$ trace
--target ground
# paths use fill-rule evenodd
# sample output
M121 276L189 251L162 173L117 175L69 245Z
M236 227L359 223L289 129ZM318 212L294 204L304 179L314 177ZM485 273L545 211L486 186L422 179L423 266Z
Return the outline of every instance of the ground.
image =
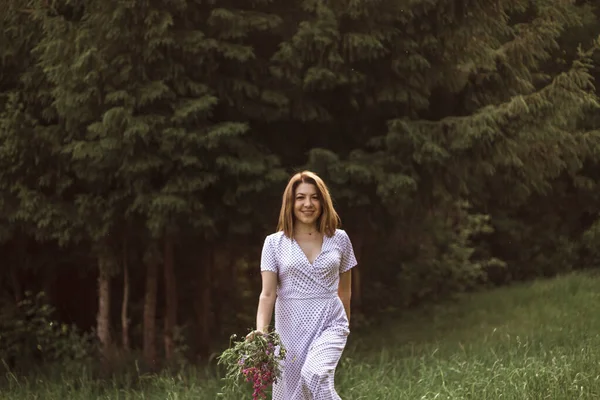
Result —
M343 400L443 400L447 399L506 400L545 399L557 400L600 399L600 274L581 273L463 296L458 302L414 312L390 320L382 326L353 334L337 376L338 390ZM118 381L91 381L84 371L60 374L54 377L19 378L7 371L0 378L0 399L23 400L27 399L64 400L118 399L203 400L216 400L220 384L217 379L198 378L204 374L192 368L184 373L158 376L137 376L120 377ZM247 400L251 391L248 387L243 393L223 399Z

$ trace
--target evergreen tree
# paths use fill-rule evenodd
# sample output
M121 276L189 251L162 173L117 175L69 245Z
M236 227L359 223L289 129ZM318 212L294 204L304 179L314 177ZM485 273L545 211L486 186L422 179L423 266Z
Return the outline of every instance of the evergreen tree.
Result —
M0 38L4 54L0 59L0 169L2 178L0 182L0 202L2 206L0 213L1 240L6 240L9 251L11 278L18 299L21 291L29 288L21 288L19 276L35 252L26 250L32 239L40 243L57 243L62 246L74 238L74 228L64 199L68 197L72 182L68 164L60 154L60 138L54 134L59 130L58 120L52 101L49 84L37 62L37 56L34 50L43 34L40 24L33 18L34 10L27 8L22 2L8 1L5 5L0 24ZM38 281L36 287L47 288L56 273L55 265L41 269L37 268L29 271Z
M182 231L224 233L218 226L233 219L227 212L250 214L250 207L236 208L239 199L263 189L277 160L263 153L247 139L248 124L228 110L244 109L246 87L240 79L224 74L232 66L222 61L229 59L242 64L252 59L252 47L242 44L246 31L269 29L270 19L256 12L248 16L256 18L241 30L237 23L248 14L198 5L192 6L185 1L171 2L152 2L128 1L119 3L93 2L69 12L73 17L68 19L59 13L45 18L47 33L39 47L45 49L40 58L48 77L54 86L55 104L66 125L63 151L72 161L79 189L76 199L78 220L87 227L87 235L98 248L101 272L99 286L107 295L101 297L102 327L109 327L108 305L102 299L109 299L108 272L104 273L104 255L111 244L109 239L123 227L124 220L140 216L145 222L149 242L166 239L167 255L172 255L175 236ZM172 355L172 333L177 313L173 257L164 258L167 287L166 341L168 354ZM146 358L151 363L155 358L153 329L156 295L149 294L146 306ZM148 282L149 293L156 293L156 266L162 252L155 249L146 258L151 278ZM102 340L108 346L110 339L107 332ZM230 226L241 229L237 221ZM250 73L258 67L250 65Z
M390 265L405 260L401 268L384 267L380 272L388 283L396 280L410 292L413 287L427 288L424 293L415 293L416 298L465 289L485 277L486 267L503 264L472 240L491 232L489 214L497 218L526 201L532 193L546 194L553 180L563 172L579 170L586 154L575 126L586 110L595 105L589 55L582 53L561 68L548 69L548 63L559 55L559 36L582 21L576 5L550 0L541 2L515 1L500 5L492 1L450 3L442 1L411 3L385 2L299 2L298 29L274 57L276 76L303 86L297 100L309 113L297 113L297 119L321 123L318 134L336 132L324 139L315 138L311 145L328 149L314 151L312 165L328 165L323 170L344 171L343 186L355 185L357 192L375 186L369 209L381 202L394 221L385 234L400 252L390 251ZM370 214L358 211L353 217Z
M156 343L162 334L166 359L173 360L176 325L192 325L193 350L200 355L209 355L211 340L251 325L259 283L258 252L265 233L272 232L288 173L304 168L314 169L328 181L362 267L353 271L355 304L407 306L473 287L489 277L496 283L547 275L597 261L598 219L597 170L600 146L594 78L598 78L598 7L592 0L567 3L558 0L462 1L334 0L191 2L183 0L56 2L33 1L27 6L10 0L0 22L0 236L6 252L18 260L29 242L45 243L43 258L85 252L83 273L98 277L97 329L106 357L114 345L112 305L122 295L123 346L128 347L129 300L134 324L141 318L144 337L140 344L149 365L162 358ZM18 281L18 274L2 270L3 282ZM113 279L115 274L122 274L124 291ZM48 276L56 275L56 268L46 268ZM159 304L164 283L164 308ZM215 299L225 292L228 300Z

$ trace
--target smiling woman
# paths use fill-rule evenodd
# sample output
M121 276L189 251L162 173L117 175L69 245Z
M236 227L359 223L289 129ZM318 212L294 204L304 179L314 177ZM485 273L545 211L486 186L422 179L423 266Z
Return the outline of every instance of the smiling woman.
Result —
M282 203L277 230L282 231L289 238L304 234L318 233L333 236L340 223L340 219L333 206L332 200L327 187L321 178L312 172L305 171L292 176L283 194Z
M334 388L334 373L346 344L349 328L351 289L351 274L349 270L357 265L351 242L345 231L338 229L340 221L325 183L314 173L306 171L293 176L284 191L277 232L268 236L264 242L261 261L262 287L257 314L257 331L266 333L275 309L275 329L287 351L282 377L273 387L273 400L340 399Z

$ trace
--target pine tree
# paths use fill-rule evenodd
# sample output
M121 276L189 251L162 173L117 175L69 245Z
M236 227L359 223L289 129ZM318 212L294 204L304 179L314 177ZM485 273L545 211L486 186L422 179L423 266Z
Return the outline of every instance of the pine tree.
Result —
M171 255L177 235L187 231L213 236L224 222L237 229L242 228L234 215L251 213L250 207L238 207L238 201L251 193L260 193L265 186L264 178L269 176L276 159L261 152L247 137L248 125L238 111L252 108L260 118L269 108L270 93L253 96L253 88L240 77L260 72L260 66L253 63L253 48L244 44L244 36L255 31L262 32L277 24L278 20L256 12L220 9L205 5L190 5L187 1L165 2L142 2L133 0L119 3L94 2L44 18L47 35L40 45L41 61L52 84L56 107L66 125L63 151L72 160L79 190L76 196L78 219L85 224L90 240L98 245L99 260L111 245L110 238L123 227L126 220L141 218L145 223L149 242L165 241L166 255ZM172 256L164 259L168 285L166 331L167 353L172 356L172 340L176 311L174 262ZM148 339L146 359L151 363L155 361L154 338L151 334ZM147 258L149 271L153 271L159 259L156 255ZM108 295L107 274L101 273L100 285ZM230 72L234 62L249 67L241 72ZM150 296L146 308L155 309L156 296ZM149 289L155 287L157 274L150 273ZM147 318L145 331L152 332L153 318ZM109 315L103 315L103 326L108 326ZM102 341L109 347L110 339L106 334Z
M490 33L491 41L477 39L477 47L482 57L462 60L469 72L465 85L459 91L456 82L437 83L436 93L447 93L441 100L454 105L453 109L433 104L418 118L395 119L391 122L387 141L395 140L395 149L388 145L386 154L412 153L413 178L419 180L417 202L429 209L435 221L424 215L419 222L426 227L428 219L438 233L445 230L450 233L469 219L469 214L457 213L454 203L461 199L476 207L472 212L481 212L499 217L525 201L534 193L545 194L550 189L552 181L564 172L573 172L581 168L585 152L578 137L577 122L588 108L597 105L589 70L591 66L588 54L581 53L578 58L561 70L550 74L545 64L556 55L558 37L569 27L580 22L573 6L553 1L539 2L516 2L498 10L497 21L504 21L500 29ZM473 270L468 261L473 260L476 278L484 265L472 258L473 251L468 251L454 262L442 266L455 277L462 269L469 281ZM446 238L426 251L430 254L444 250L445 244L459 238ZM441 35L449 40L454 37L448 32ZM446 219L446 223L440 226L439 221ZM488 20L478 16L484 24Z
M513 209L535 193L545 194L558 175L581 168L584 151L576 129L577 120L596 102L591 79L589 54L582 53L560 68L553 62L560 54L559 40L564 31L581 23L578 6L552 0L539 2L517 0L499 5L496 1L430 2L328 2L304 1L294 2L297 30L285 39L278 53L273 57L275 77L303 88L291 101L299 105L293 118L321 125L313 131L328 139L310 135L306 147L313 147L311 164L338 182L344 198L370 205L365 209L355 209L354 219L378 214L381 204L393 223L380 225L392 241L401 242L399 253L390 252L391 260L407 260L401 270L382 269L386 281L398 279L409 287L428 286L431 294L464 289L483 277L488 265L502 264L477 249L473 239L492 230L488 214L494 209Z
M248 322L228 310L243 305L250 316L254 304L238 301L255 295L257 252L264 234L272 231L287 173L303 168L315 169L328 181L362 267L354 270L354 299L370 304L405 305L466 289L489 277L498 282L555 273L582 259L595 261L598 233L597 163L599 146L596 96L592 78L598 78L598 51L591 50L598 31L597 6L590 0L570 4L558 0L462 1L331 0L192 2L185 1L49 2L39 0L24 8L22 2L8 2L8 11L1 16L0 42L0 237L10 247L30 238L90 254L99 292L97 329L107 357L114 343L111 310L120 288L111 286L113 275L145 282L145 295L130 300L144 303L144 353L149 365L160 360L157 336L162 333L166 358L173 360L176 324L194 319L195 350L206 356L217 331L246 328ZM164 313L158 301L161 281L165 284ZM232 296L225 302L215 302L214 294L222 292ZM127 338L127 312L122 312L123 334Z
M41 26L33 17L34 10L25 7L23 3L8 1L0 21L0 38L3 55L0 59L0 171L0 202L3 208L0 213L1 241L8 241L8 249L16 256L12 266L13 280L19 287L18 270L25 260L21 252L32 239L40 243L57 243L61 245L75 239L74 227L70 220L70 215L63 199L67 197L72 184L68 165L58 151L60 139L53 134L59 129L56 113L52 105L49 84L38 65L34 50L43 34ZM55 274L54 265L43 270L35 270L35 276L46 286L45 280Z

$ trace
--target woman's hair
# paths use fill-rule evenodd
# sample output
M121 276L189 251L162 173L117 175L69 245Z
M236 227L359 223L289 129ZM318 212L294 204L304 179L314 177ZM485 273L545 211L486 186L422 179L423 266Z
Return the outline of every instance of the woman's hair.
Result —
M341 222L339 217L333 206L332 200L328 188L320 177L314 173L309 171L303 171L292 176L283 194L282 201L277 230L282 231L289 238L293 238L294 216L294 208L296 189L301 183L305 183L314 185L318 193L321 204L321 214L317 221L317 227L318 231L325 234L330 237L334 235L336 229L340 226Z

